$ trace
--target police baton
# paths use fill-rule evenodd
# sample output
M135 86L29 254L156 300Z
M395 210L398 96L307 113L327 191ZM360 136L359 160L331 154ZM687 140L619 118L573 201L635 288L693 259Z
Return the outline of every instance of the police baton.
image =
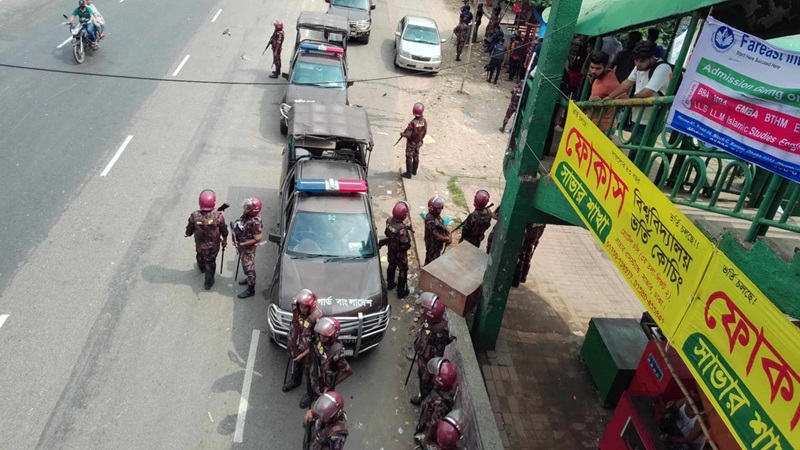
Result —
M287 382L287 378L289 370L289 368L292 363L292 358L290 354L288 357L288 358L284 376L284 386Z
M413 359L410 366L405 380L404 385L405 386L407 385L412 371L417 359L418 353L418 351L415 351Z
M312 418L306 423L305 428L303 447L304 450L311 450L311 444L312 432L316 419Z

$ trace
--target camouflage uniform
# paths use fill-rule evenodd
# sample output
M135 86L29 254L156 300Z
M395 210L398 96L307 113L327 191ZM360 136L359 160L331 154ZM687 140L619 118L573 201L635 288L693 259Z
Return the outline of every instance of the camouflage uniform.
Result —
M445 318L441 322L434 324L429 324L427 320L423 321L418 330L413 344L417 357L418 376L420 381L420 394L422 398L426 398L433 388L433 383L432 376L427 369L427 364L430 359L434 357L441 357L444 355L445 347L453 340L450 336L448 323Z
M452 391L444 392L434 388L430 393L423 401L420 407L420 414L416 428L416 433L424 433L423 444L431 443L436 443L436 433L439 423L453 408L455 401Z
M313 347L315 338L314 328L318 319L322 317L321 311L317 309L312 310L308 316L302 317L298 306L293 313L293 317L287 338L287 349L289 356L293 359L309 349ZM310 355L299 362L291 362L291 375L294 387L299 386L302 382L303 371L307 378L311 360L314 355Z
M517 108L523 89L522 85L516 85L511 91L511 99L509 104L504 118L502 124L501 131L504 131L505 128L512 115L517 111Z
M208 271L213 274L216 270L216 258L218 254L222 240L227 239L228 234L228 230L226 222L222 212L218 211L205 211L197 210L192 213L189 218L185 233L186 236L194 236L196 251L196 259L199 269L204 272Z
M462 21L455 27L453 31L456 37L456 48L457 54L456 61L460 61L462 53L468 38L469 28L466 24Z
M248 241L254 239L254 235L260 235L263 231L263 227L260 215L252 217L245 214L239 220L242 228L236 232L236 238L239 243ZM240 248L240 254L243 271L247 278L247 283L249 287L254 287L256 283L255 260L257 246L255 244L249 246Z
M386 221L385 235L388 239L388 266L387 264L388 289L394 289L395 271L398 270L398 292L406 290L408 263L408 251L411 247L411 243L407 225L401 221L396 221L393 217L389 217Z
M427 132L427 121L422 117L416 117L410 121L406 129L400 134L406 138L406 159L412 161L412 174L416 175L417 169L419 162L419 153Z
M283 30L275 30L270 38L269 43L272 47L273 60L273 64L275 67L275 73L281 74L281 53L285 35Z
M524 283L530 268L531 260L534 252L545 229L546 224L528 224L526 227L522 245L518 256L516 268L512 285L517 287L520 282Z
M336 340L332 345L326 346L320 341L317 342L311 353L311 362L308 387L311 398L311 404L320 396L316 393L324 393L326 388L333 391L336 387L337 381L340 377L352 375L352 370L345 357L345 349L343 345L340 341Z
M328 424L322 424L319 420L315 420L312 426L310 444L310 450L343 450L348 434L347 418L346 414L342 413L340 418Z
M426 250L425 266L440 256L441 256L443 250L446 242L437 238L449 237L449 233L440 215L434 215L429 211L425 219L425 228L424 239Z
M459 242L467 241L478 248L485 237L485 233L491 225L491 221L493 217L492 212L487 208L477 209L470 213L462 226L462 234Z

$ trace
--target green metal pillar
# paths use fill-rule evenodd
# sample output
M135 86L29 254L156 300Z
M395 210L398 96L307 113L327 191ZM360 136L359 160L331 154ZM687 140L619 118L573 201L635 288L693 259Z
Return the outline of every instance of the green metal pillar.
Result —
M508 150L504 166L507 183L503 194L501 211L487 269L484 278L482 298L479 303L472 331L474 346L480 350L493 349L500 331L512 279L526 224L534 220L533 202L538 178L539 161L545 150L545 142L555 105L563 97L558 91L566 58L581 4L581 0L554 0L541 54L539 58L535 77L526 84L526 100Z

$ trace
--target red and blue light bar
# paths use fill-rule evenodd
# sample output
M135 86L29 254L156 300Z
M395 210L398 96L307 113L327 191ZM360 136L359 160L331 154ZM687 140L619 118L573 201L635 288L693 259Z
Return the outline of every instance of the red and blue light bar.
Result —
M303 50L319 51L327 53L343 55L345 51L341 48L333 46L328 46L321 44L301 43L299 47Z
M298 192L317 193L335 192L342 193L365 193L369 191L365 180L345 179L300 179L295 181L295 188Z

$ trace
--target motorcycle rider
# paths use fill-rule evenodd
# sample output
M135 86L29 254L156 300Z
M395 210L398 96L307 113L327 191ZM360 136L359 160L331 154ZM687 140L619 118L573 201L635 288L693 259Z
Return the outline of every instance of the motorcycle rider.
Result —
M94 0L86 0L87 7L94 16L96 21L94 21L97 31L96 35L98 40L102 40L105 36L104 29L105 31L105 22L104 18L94 5Z
M97 49L97 38L95 32L96 32L94 23L95 21L95 17L87 6L86 0L79 0L78 4L78 8L75 9L69 19L65 24L71 24L74 20L77 17L82 25L86 27L86 30L92 45L92 49Z

